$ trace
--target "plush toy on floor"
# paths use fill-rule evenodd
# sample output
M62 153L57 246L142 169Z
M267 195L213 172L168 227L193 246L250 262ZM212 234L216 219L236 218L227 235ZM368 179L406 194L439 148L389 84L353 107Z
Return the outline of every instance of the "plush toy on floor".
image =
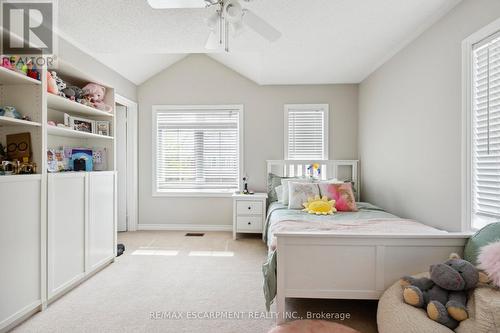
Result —
M403 277L400 281L401 285L404 287L403 296L405 303L420 308L426 309L429 318L446 326L451 329L455 329L460 322L468 318L468 314L466 309L467 299L467 291L476 287L479 281L479 272L472 264L467 261L462 259L456 254L452 254L449 260L443 263L430 266L430 278L416 278L408 276Z

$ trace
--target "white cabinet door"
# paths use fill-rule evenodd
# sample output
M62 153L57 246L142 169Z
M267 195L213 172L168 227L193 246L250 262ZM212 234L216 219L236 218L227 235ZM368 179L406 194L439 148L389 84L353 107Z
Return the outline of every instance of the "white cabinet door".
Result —
M85 173L48 174L48 297L51 298L83 277L85 272L85 237L86 213L86 178Z
M115 172L93 172L89 174L89 214L87 243L88 247L87 258L87 273L96 269L105 262L113 258L114 254L115 238L116 231L115 224L115 198L114 194L115 184Z
M41 228L41 176L0 176L0 210L1 214L0 223L0 330L41 304L40 262L41 258Z

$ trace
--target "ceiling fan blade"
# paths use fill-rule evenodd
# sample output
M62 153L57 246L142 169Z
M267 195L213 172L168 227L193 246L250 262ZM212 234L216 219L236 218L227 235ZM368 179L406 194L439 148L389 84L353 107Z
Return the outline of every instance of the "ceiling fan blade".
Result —
M171 9L192 8L205 8L208 3L204 0L147 0L150 6L155 9Z
M272 26L263 19L248 9L244 9L243 23L252 29L263 37L272 42L277 40L283 35L279 31Z

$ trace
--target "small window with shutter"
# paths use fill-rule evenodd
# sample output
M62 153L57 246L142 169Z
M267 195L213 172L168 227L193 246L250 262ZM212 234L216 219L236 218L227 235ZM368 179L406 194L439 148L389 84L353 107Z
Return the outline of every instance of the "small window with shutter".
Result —
M201 194L220 193L231 193L239 189L241 169L241 142L243 111L242 105L229 105L207 106L194 105L190 106L153 106L153 195L160 195L167 193L197 193Z
M287 104L285 107L285 160L328 160L328 114L329 106L326 104Z
M471 152L470 156L471 176L471 221L473 227L479 228L489 223L500 220L500 33L497 33L472 46L472 79L471 100L472 104L471 125Z

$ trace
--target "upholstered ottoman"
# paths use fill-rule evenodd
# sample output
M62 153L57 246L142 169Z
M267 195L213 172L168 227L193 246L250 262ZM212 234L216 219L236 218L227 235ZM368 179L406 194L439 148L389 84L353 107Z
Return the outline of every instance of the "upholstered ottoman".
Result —
M399 281L385 291L378 304L377 321L379 333L454 333L494 333L498 332L496 327L500 327L500 291L485 287L477 288L470 297L467 306L469 314L469 319L461 322L458 328L454 331L428 318L426 311L414 307L404 303L402 296L402 288ZM418 277L424 276L428 276L428 274L419 274Z

